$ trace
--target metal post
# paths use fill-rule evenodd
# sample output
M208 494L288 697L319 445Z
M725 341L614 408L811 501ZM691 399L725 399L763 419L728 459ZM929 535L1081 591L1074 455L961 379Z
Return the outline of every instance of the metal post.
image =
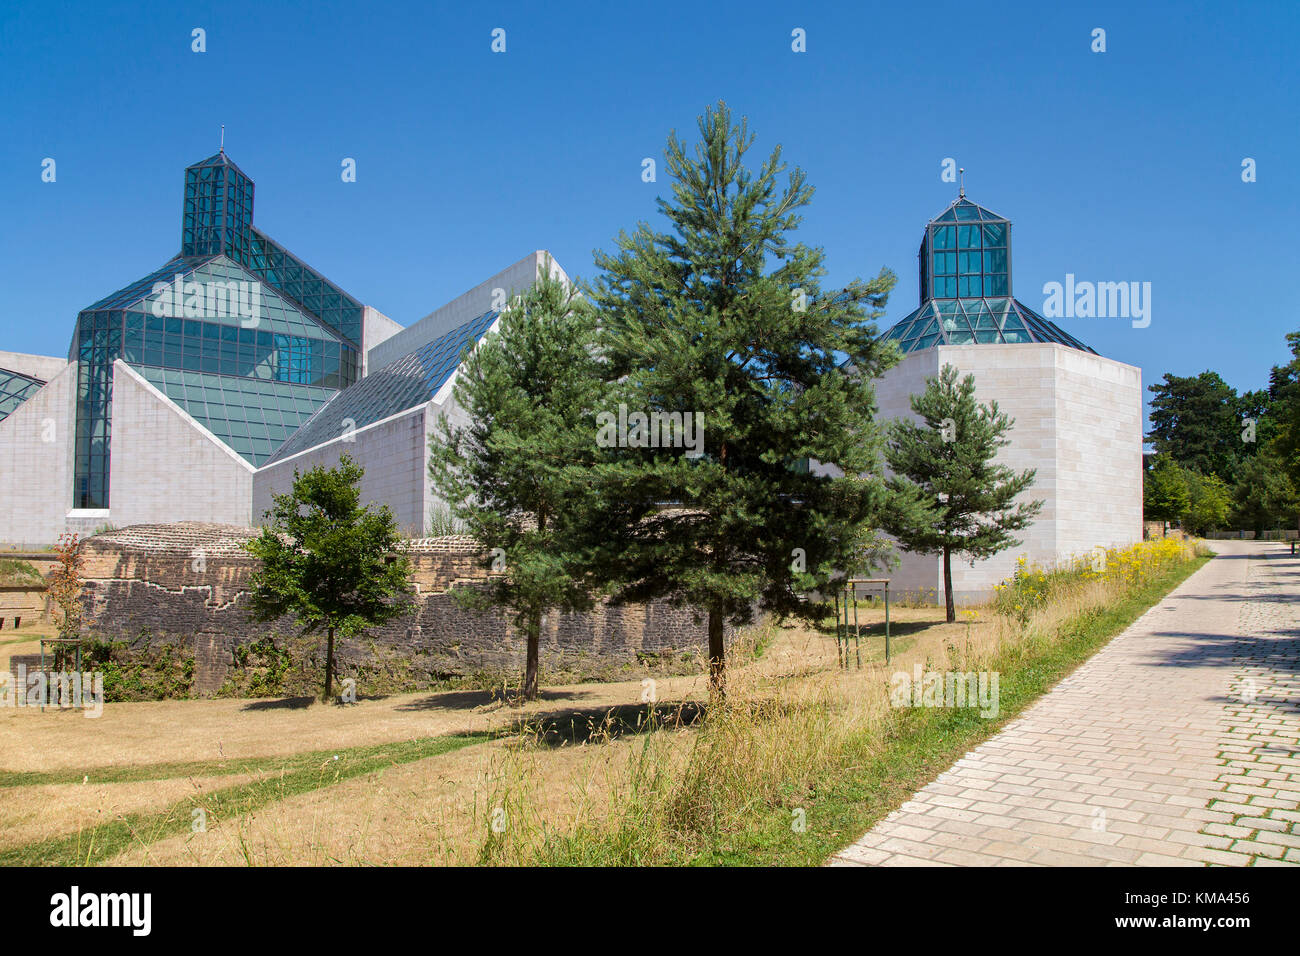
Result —
M834 592L835 614L835 632L837 656L837 666L842 666L840 650L841 619L840 596L839 591Z
M857 649L859 666L860 664L860 626L858 617L858 613L856 583L853 586L853 608L855 649ZM847 641L846 643L846 663L847 661Z
M891 658L891 641L890 624L889 601L889 585L887 580L884 584L885 624L886 650L886 662L888 663Z

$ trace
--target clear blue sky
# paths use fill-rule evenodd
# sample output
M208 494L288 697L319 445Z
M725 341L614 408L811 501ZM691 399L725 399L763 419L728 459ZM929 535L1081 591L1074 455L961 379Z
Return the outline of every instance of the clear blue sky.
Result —
M0 349L64 355L77 310L156 268L179 249L182 168L215 152L223 122L228 154L257 182L255 224L358 298L407 325L535 248L548 248L571 274L590 276L593 248L610 248L618 230L655 215L654 198L668 182L642 183L641 158L661 156L669 129L693 135L696 116L719 97L750 118L761 155L778 142L818 189L801 237L826 248L832 285L892 267L900 277L882 329L917 305L916 254L923 224L954 199L956 188L939 180L945 156L966 167L968 196L1013 220L1014 293L1041 312L1043 284L1073 273L1081 280L1152 282L1152 323L1142 330L1121 319L1063 319L1064 327L1105 355L1143 367L1145 382L1213 367L1238 389L1261 387L1300 321L1295 292L1300 245L1300 104L1295 39L1300 33L1300 3L899 3L882 12L875 4L707 3L408 3L9 3L0 10ZM358 182L340 181L342 157L357 159ZM207 53L190 52L194 27L207 29ZM1257 160L1258 182L1241 182L1242 158ZM1107 53L1091 53L1091 30L1106 29ZM492 54L490 32L506 29L507 53ZM57 161L57 183L41 183L43 158ZM795 27L807 31L807 53L790 51Z

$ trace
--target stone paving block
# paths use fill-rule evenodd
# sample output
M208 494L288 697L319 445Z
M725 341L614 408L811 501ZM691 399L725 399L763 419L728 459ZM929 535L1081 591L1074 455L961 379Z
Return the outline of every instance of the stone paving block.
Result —
M1166 866L1300 864L1300 680L1293 675L1300 658L1300 561L1269 542L1216 542L1216 550L1229 559L1212 561L988 741L972 750L858 843L859 861L880 865L1107 865ZM837 863L854 859L852 847L836 857Z

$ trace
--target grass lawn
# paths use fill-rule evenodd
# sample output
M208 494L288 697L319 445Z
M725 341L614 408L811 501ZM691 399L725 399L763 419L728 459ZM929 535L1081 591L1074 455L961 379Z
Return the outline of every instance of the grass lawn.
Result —
M700 721L707 699L703 678L668 678L655 684L658 707L647 706L641 681L548 688L545 700L517 709L466 691L369 701L347 708L265 706L271 702L206 700L107 705L103 719L15 712L0 722L5 767L0 773L0 864L197 863L201 864L446 863L817 865L853 841L973 747L991 736L1208 560L1202 556L1173 565L1134 586L1105 588L1097 581L1022 626L982 608L975 619L947 625L936 607L895 609L894 661L884 662L880 609L861 609L863 669L838 668L832 625L757 628L733 656L729 707ZM1000 716L982 720L974 709L891 708L886 697L889 674L913 668L998 671ZM196 809L202 809L207 831L193 833Z

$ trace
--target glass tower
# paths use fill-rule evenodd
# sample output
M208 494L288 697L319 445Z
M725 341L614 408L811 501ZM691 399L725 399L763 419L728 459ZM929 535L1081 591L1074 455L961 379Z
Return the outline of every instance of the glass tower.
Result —
M962 196L926 226L919 251L920 307L887 331L884 338L897 342L904 354L944 344L1054 342L1085 351L1094 351L1013 297L1011 278L1011 222Z
M334 394L359 379L363 306L252 226L254 184L223 152L185 169L181 252L157 270L79 312L68 359L78 362L74 467L74 508L109 508L113 362L120 358L252 465L260 465Z

